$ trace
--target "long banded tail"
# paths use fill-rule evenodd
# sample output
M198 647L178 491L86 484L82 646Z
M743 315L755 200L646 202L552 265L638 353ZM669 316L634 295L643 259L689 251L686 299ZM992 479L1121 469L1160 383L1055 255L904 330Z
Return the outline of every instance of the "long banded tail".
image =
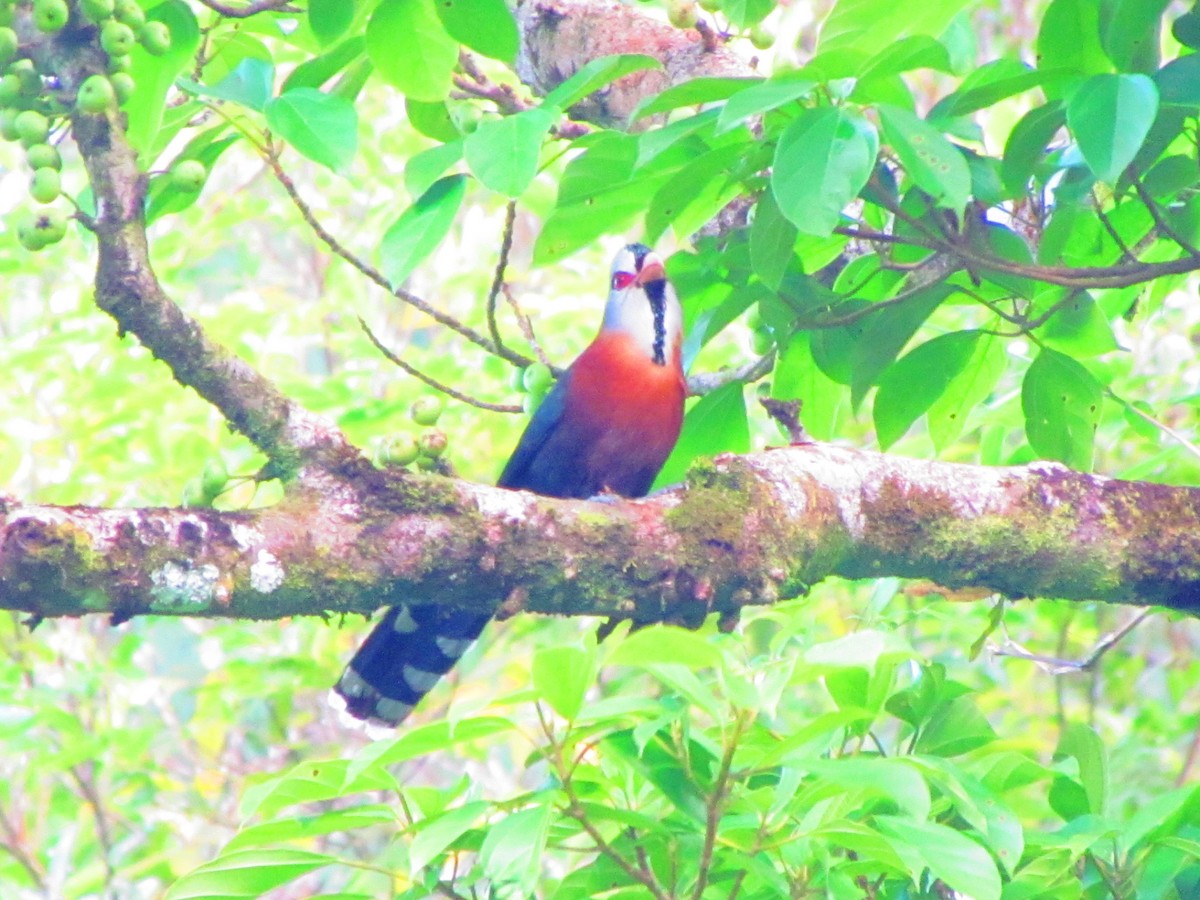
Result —
M390 608L349 663L333 691L344 702L347 713L370 724L392 726L399 724L455 663L486 626L491 616L432 606L398 605Z

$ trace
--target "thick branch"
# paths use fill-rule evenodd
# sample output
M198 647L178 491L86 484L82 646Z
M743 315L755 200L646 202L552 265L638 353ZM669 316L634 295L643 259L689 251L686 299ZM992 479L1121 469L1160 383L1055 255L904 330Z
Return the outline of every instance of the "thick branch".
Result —
M993 468L921 461L822 445L800 445L698 466L688 484L649 500L606 503L554 500L464 482L382 473L369 492L353 500L301 491L277 508L237 513L161 509L119 510L8 505L0 519L0 606L52 617L98 611L262 618L331 611L367 611L396 600L511 612L614 615L692 623L709 614L797 595L825 577L920 576L950 587L979 586L1011 596L1160 604L1193 613L1200 607L1200 490L1101 478L1047 463L1015 468Z

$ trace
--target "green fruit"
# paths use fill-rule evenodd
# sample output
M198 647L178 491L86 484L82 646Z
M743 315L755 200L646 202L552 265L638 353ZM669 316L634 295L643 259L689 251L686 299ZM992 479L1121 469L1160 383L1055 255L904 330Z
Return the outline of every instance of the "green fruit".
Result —
M21 77L15 73L7 73L0 80L0 106L9 107L21 96Z
M0 27L0 65L6 65L14 59L19 48L19 40L14 29L7 27Z
M1172 25L1172 34L1179 43L1194 49L1200 47L1200 14L1194 10L1178 17Z
M532 394L541 395L545 393L553 383L554 377L549 367L542 363L536 362L527 367L524 371L523 382L526 391Z
M36 169L31 180L30 193L34 200L43 204L51 203L61 195L61 183L59 171L51 168Z
M0 109L0 135L4 140L11 141L17 140L19 136L16 129L15 120L20 111L10 108Z
M448 445L448 439L445 433L437 429L432 429L422 432L417 442L421 456L431 459L438 459L443 455Z
M694 0L667 0L667 12L669 21L677 28L689 29L695 26L698 20L698 12Z
M510 371L510 387L514 390L520 392L525 392L524 381L524 377L525 369L523 368L514 366Z
M223 492L229 480L229 474L221 458L217 456L211 458L206 462L201 475L201 486L205 496L211 500Z
M418 424L424 426L431 426L436 424L443 410L443 404L440 398L432 395L427 395L420 398L413 403L410 409L411 418Z
M761 50L766 50L771 48L775 42L775 34L771 28L760 22L751 28L749 35L750 40L754 47Z
M26 147L45 142L49 132L49 120L42 114L34 110L25 110L16 115L15 126L17 136Z
M120 21L111 20L102 25L100 39L101 46L109 56L122 56L130 53L136 42L135 34L130 26Z
M115 92L117 103L122 106L132 97L136 88L136 84L134 78L127 72L115 72L108 77Z
M116 100L116 92L113 84L107 76L97 74L88 77L80 86L76 99L76 105L79 111L87 114L96 115L101 114L113 106Z
M63 210L51 208L22 218L17 227L18 240L26 250L36 251L59 241L65 236L69 217Z
M110 54L107 69L109 73L130 72L132 69L132 57L128 54L111 56Z
M723 6L723 0L698 0L700 7L708 12L716 12L721 10Z
M26 57L12 62L8 68L8 73L15 75L20 80L20 94L31 99L37 96L42 91L42 82L31 60Z
M61 156L56 147L45 143L31 145L26 151L26 162L32 170L45 169L61 170L62 164Z
M114 0L80 0L79 7L84 17L89 21L95 24L100 24L114 15Z
M387 439L381 446L377 457L382 464L386 465L405 466L415 462L420 455L420 449L416 441L411 435L401 434Z
M67 23L70 13L65 0L34 0L33 11L34 23L39 30L49 33L60 31Z
M138 34L138 39L147 52L155 56L163 56L171 47L171 34L169 29L163 22L151 21L142 26Z
M145 14L141 7L136 0L115 0L114 7L114 13L117 20L135 30L140 29L145 22Z
M752 346L755 353L760 356L764 355L770 351L774 345L774 341L770 333L765 329L757 329L753 331Z
M207 176L207 168L197 160L182 160L174 165L170 172L171 185L180 190L190 192L197 192L202 188Z

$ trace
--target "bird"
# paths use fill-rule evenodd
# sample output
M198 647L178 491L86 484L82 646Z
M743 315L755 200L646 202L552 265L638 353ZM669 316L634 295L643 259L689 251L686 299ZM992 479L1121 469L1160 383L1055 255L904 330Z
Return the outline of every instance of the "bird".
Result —
M631 498L646 496L676 443L682 426L686 388L682 365L683 320L681 307L660 257L644 244L630 243L618 252L612 264L609 294L598 334L552 387L530 419L497 482L497 486L551 497L585 499L614 495ZM398 604L390 607L349 663L333 691L332 703L351 717L373 726L393 727L400 724L482 632L492 615L425 604Z

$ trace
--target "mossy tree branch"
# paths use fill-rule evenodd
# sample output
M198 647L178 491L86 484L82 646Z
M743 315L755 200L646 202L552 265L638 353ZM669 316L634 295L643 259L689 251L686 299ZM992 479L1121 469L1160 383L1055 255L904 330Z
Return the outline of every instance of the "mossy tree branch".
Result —
M1053 464L998 468L921 461L812 443L696 466L687 484L648 500L605 503L554 500L458 481L381 473L372 492L352 501L318 491L297 491L279 507L248 512L160 509L125 510L7 505L0 520L0 607L51 617L105 611L124 617L143 613L264 618L351 611L364 613L397 599L476 609L629 617L695 624L707 616L796 596L827 577L922 577L949 587L983 587L1011 597L1045 597L1162 605L1190 613L1200 609L1200 490L1087 476Z

